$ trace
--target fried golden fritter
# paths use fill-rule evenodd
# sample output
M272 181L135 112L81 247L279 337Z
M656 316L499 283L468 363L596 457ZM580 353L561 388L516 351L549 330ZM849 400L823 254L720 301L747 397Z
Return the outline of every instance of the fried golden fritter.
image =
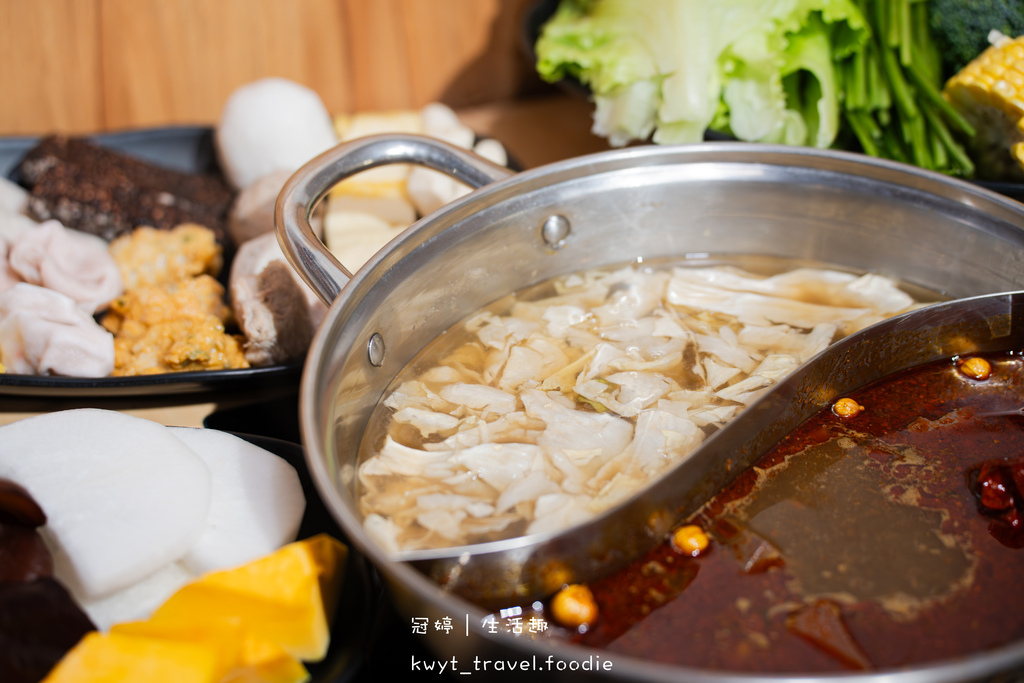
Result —
M103 319L103 326L115 335L115 375L120 376L169 372L242 368L248 367L239 338L226 332L225 326L230 320L230 310L223 300L223 286L207 274L197 277L133 290L112 301L109 312Z
M141 227L114 240L109 246L109 251L115 260L122 275L126 291L171 282L204 274L217 276L223 264L222 248L216 241L213 231L196 224L182 224L170 230L159 230L149 227Z

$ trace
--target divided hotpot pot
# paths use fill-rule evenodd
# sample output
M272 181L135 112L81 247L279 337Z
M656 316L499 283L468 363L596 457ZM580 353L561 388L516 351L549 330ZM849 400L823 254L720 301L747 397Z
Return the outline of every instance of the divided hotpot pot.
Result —
M300 421L307 460L321 496L353 544L378 568L403 616L454 621L457 633L432 632L422 637L439 656L465 662L515 656L581 662L596 653L576 647L491 632L481 625L489 610L478 606L547 591L543 567L555 562L579 576L606 569L660 536L684 506L715 492L723 476L708 458L695 457L686 475L643 492L603 516L582 533L507 541L451 551L389 557L364 531L358 507L355 471L360 443L372 411L397 373L430 341L474 311L510 293L556 276L596 267L656 259L738 255L763 255L818 262L879 273L958 299L1024 288L1024 206L971 184L900 164L837 151L735 143L637 147L571 159L517 174L440 141L410 135L382 135L343 144L309 162L290 179L279 197L276 216L280 240L290 261L331 308L309 349L300 390ZM337 181L364 170L391 163L415 163L443 172L477 189L406 229L353 275L314 236L308 221L314 207ZM981 677L1024 662L1024 645L966 660L885 673L905 681L959 680ZM687 670L609 655L614 665L591 675L651 680L753 681L759 676ZM759 435L725 428L708 441L755 444ZM804 407L819 407L832 397L820 393ZM530 673L559 675L559 668Z

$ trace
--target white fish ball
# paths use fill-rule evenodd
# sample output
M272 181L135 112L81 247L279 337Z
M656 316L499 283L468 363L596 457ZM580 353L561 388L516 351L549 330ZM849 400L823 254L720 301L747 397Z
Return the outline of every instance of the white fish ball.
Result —
M264 175L281 169L294 171L311 159L337 144L338 140L330 115L318 94L309 88L284 78L264 78L238 88L225 103L215 134L216 146L221 165L229 181L240 191Z

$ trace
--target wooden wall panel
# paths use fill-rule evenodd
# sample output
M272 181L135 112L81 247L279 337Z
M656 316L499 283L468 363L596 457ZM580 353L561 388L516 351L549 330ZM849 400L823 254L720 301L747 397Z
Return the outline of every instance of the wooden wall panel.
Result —
M51 129L73 132L90 132L103 126L103 113L100 83L99 0L3 0L0 4L0 86L3 91L0 108L0 134L29 134Z
M402 6L401 0L376 0L369 2L350 1L345 3L347 23L352 29L349 46L352 69L352 81L353 111L399 109L411 106L413 102L409 54L405 40L405 23L401 14ZM429 27L424 27L424 32L429 31Z
M365 110L417 107L432 101L441 101L457 107L509 98L518 93L525 76L531 69L520 46L521 16L530 2L523 0L349 0L346 5L350 25L354 29L351 35L355 108Z
M350 107L344 23L339 0L136 0L102 0L103 81L106 128L183 123L215 122L228 95L240 85L265 76L282 76L316 89L330 109Z
M521 46L522 16L533 0L0 0L0 83L4 88L4 104L0 109L0 135L98 131L172 124L214 124L227 97L237 86L265 76L284 76L315 89L333 113L417 107L436 99L457 107L515 98L531 78L537 82Z

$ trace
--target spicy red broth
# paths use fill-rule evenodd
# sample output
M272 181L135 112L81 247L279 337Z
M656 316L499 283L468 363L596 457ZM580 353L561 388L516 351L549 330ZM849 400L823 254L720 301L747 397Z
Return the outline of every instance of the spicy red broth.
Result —
M692 521L706 529L712 544L693 558L665 543L618 573L590 585L601 615L585 632L572 635L575 642L656 661L710 669L768 672L827 672L862 668L884 669L950 658L1004 645L1024 637L1024 534L1022 530L1024 469L1024 368L1018 354L987 355L992 371L986 380L967 377L954 360L926 365L892 376L849 395L865 410L847 418L826 409L802 425L711 501Z

